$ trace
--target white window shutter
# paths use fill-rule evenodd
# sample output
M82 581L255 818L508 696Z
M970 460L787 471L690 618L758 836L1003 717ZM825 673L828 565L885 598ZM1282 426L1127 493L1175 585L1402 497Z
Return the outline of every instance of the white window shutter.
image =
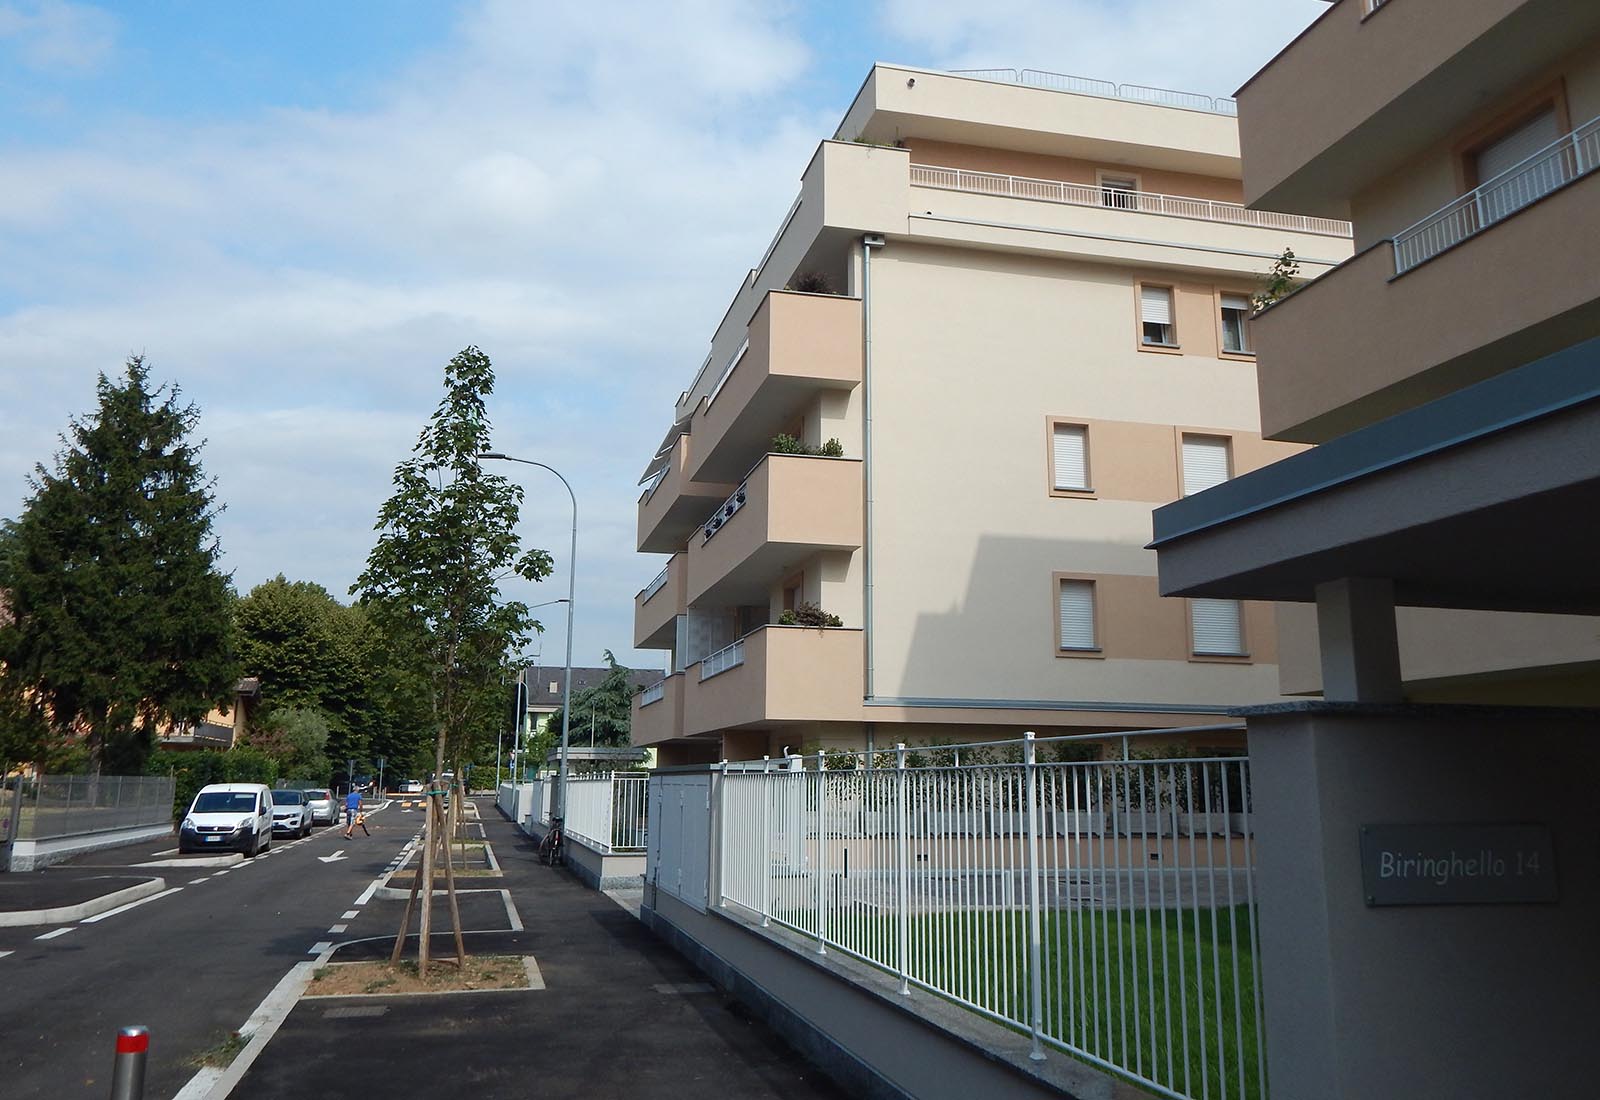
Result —
M1080 425L1056 424L1053 429L1052 451L1053 455L1053 483L1056 490L1085 490L1089 488L1087 473L1086 428Z
M1172 297L1170 288L1145 286L1141 288L1141 318L1143 322L1167 325L1172 325Z
M1244 654L1241 605L1239 601L1227 599L1193 598L1191 602L1192 640L1192 652L1198 655L1239 656Z
M1223 437L1185 435L1182 440L1183 496L1190 496L1230 479L1230 441Z
M1096 648L1094 605L1094 585L1092 581L1072 580L1061 580L1059 591L1059 644L1061 649L1074 650L1091 650Z
M1222 294L1221 299L1221 308L1227 310L1240 310L1249 312L1252 307L1248 296L1237 294Z
M1561 136L1555 111L1552 107L1479 152L1476 159L1480 185L1508 170L1557 140Z

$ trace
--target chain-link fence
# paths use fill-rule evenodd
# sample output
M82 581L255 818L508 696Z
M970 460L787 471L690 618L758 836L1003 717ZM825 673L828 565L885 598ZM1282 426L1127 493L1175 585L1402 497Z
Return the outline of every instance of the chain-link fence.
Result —
M49 839L171 823L173 814L174 780L171 776L45 775L22 787L17 839Z

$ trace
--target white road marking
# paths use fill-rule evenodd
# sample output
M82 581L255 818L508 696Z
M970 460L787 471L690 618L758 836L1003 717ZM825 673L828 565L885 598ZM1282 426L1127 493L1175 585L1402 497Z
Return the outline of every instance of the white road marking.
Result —
M215 872L214 877L224 875L230 872L234 868L228 868Z
M347 931L348 925L344 923L340 923L331 926L328 930L330 934L341 934Z
M330 855L315 857L320 861L326 863L332 863L340 861L347 858L347 854L344 850L340 849Z
M37 940L50 940L64 935L73 930L72 926L66 926L38 936L34 937Z
M181 891L185 887L174 887L166 890L83 919L80 923L85 924L92 924L127 911L142 905Z
M319 941L310 948L307 953L310 954L319 955L333 947L332 941Z
M344 913L341 919L348 920L355 918L359 915L359 910L352 909Z
M0 951L0 960L7 956L14 953L14 951L9 950Z
M503 899L508 919L513 931L523 931L524 927L517 912L508 889L501 889L500 893Z
M367 903L371 898L380 884L382 878L374 880L353 903L356 906L361 906Z

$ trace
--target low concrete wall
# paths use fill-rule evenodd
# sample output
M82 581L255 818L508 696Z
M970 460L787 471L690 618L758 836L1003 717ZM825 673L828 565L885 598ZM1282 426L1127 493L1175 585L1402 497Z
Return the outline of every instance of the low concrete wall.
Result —
M976 1097L1037 1098L1092 1100L1137 1100L1148 1095L1053 1050L1040 1064L1028 1060L1028 1039L918 990L903 996L890 976L837 954L817 956L813 945L778 929L763 929L724 909L703 913L647 886L640 920L743 1004L852 1096L880 1100L972 1100Z
M85 853L128 845L173 834L172 825L143 826L107 832L38 840L18 839L12 843L8 869L12 871L27 871L39 869Z
M566 842L566 866L583 882L592 889L602 890L642 886L646 860L645 853L603 853L568 835Z

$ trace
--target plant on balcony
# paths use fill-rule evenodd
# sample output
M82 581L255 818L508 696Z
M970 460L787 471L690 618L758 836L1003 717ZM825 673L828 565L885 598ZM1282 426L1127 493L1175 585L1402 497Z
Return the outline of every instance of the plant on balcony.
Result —
M815 448L794 436L784 433L780 433L773 438L769 449L770 453L834 457L843 457L844 452L842 444L837 438L831 438L819 448Z
M1263 289L1252 297L1253 310L1258 313L1291 294L1296 288L1295 280L1300 275L1300 266L1292 248L1285 248L1284 252L1274 260L1272 267L1263 278Z
M810 271L797 274L787 285L785 289L796 292L836 295L840 293L832 277L825 272Z
M777 625L794 626L829 627L843 627L842 618L834 614L826 612L817 605L808 603L801 603L795 609L782 611Z

